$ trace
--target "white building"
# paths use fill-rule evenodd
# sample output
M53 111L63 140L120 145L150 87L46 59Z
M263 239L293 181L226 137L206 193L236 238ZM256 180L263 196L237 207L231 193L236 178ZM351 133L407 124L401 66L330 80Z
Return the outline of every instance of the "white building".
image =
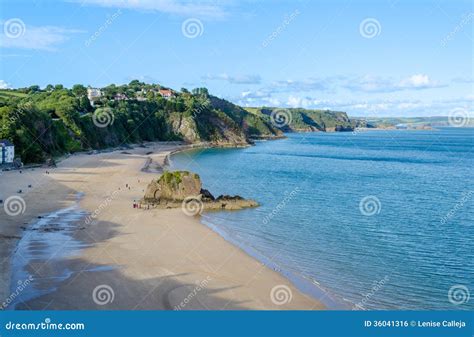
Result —
M89 87L88 89L87 87L87 96L89 100L91 105L94 106L94 102L99 99L102 95L102 93L100 89L94 88Z
M1 155L0 159L0 164L12 164L14 160L14 146L10 141L6 140L0 140Z

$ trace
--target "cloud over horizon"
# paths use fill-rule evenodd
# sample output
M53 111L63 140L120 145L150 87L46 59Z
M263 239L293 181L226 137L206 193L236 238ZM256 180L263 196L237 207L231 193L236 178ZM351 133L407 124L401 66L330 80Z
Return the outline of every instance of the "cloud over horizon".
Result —
M202 77L202 79L207 80L218 80L227 81L228 83L235 84L260 84L262 78L258 75L240 75L232 76L225 73L222 74L218 74L216 75L210 74L208 74Z
M348 89L353 91L372 92L393 92L405 90L419 90L436 88L440 88L446 86L436 81L433 81L427 74L415 74L413 75L399 79L367 75L366 76L353 78L347 81L343 86Z
M21 19L13 19L1 22L3 28L0 32L0 48L6 48L27 49L47 51L56 51L58 46L70 39L71 35L79 33L83 33L86 31L75 29L70 29L54 26L33 26L25 24ZM8 31L12 28L11 32Z
M202 18L208 18L217 19L224 18L227 14L222 5L222 2L216 1L204 1L194 2L179 0L72 0L72 2L78 2L83 6L88 5L95 6L119 8L134 10L158 12L183 16L196 16Z

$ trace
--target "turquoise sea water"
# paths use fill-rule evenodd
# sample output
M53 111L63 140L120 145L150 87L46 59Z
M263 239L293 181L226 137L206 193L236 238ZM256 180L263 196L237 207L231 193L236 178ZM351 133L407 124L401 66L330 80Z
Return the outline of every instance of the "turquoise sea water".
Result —
M208 212L203 215L203 221L229 239L265 261L270 261L280 270L319 285L327 295L322 298L326 303L330 297L344 307L366 309L474 309L474 196L473 163L474 129L445 128L431 131L374 131L351 133L319 133L289 134L287 139L263 142L245 149L216 149L196 150L173 155L172 162L173 169L188 169L199 173L205 187L215 194L236 194L261 202L260 208L229 212Z

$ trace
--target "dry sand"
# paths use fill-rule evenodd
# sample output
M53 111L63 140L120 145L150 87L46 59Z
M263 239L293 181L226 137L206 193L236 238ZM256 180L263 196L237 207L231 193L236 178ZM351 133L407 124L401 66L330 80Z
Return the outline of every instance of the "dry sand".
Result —
M57 251L51 259L29 262L29 270L34 270L35 284L54 285L54 290L18 305L20 309L50 310L63 309L101 309L105 310L126 309L284 309L325 309L322 304L297 290L287 279L265 266L225 240L200 222L198 217L187 216L180 209L164 210L133 209L132 202L141 198L147 185L157 174L141 170L150 157L154 166L162 164L169 153L183 147L177 144L152 143L143 148L90 155L80 154L64 159L48 176L43 168L5 172L0 177L0 199L6 199L20 189L26 204L25 214L9 217L0 209L0 243L1 273L0 298L11 296L11 258L20 237L28 235L26 227L40 215L73 205L79 192L85 193L79 202L80 208L95 216L80 220L72 237L88 245L71 256L62 257L63 251ZM69 272L64 279L50 278L54 269ZM274 287L281 290L272 301L271 292ZM286 297L289 288L292 297ZM280 299L284 304L276 304Z

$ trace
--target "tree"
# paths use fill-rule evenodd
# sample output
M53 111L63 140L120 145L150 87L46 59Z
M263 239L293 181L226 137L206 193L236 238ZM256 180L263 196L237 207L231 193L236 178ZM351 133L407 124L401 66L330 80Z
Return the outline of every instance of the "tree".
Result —
M209 94L208 89L204 87L199 87L201 88L196 88L192 90L192 92L194 95L198 95L209 96Z
M146 95L147 100L151 100L150 101L154 99L155 97L155 93L152 91L148 91Z
M88 95L87 94L87 88L84 86L80 84L76 84L72 87L72 91L76 97L80 97Z
M29 93L32 93L40 91L40 87L37 85L33 85L29 87L28 90Z

